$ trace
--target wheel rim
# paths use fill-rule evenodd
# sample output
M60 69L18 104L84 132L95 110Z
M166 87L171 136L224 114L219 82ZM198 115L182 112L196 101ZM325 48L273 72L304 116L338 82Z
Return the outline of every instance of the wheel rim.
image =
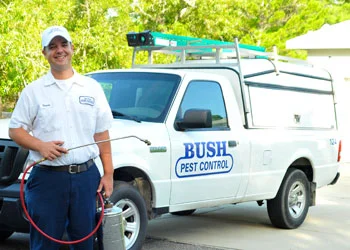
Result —
M135 203L132 201L128 199L123 199L118 201L115 205L121 209L122 209L123 222L124 226L124 237L125 245L126 249L129 249L135 242L136 241L139 234L140 228L140 216L139 211Z
M292 184L289 192L288 201L289 212L290 214L293 218L297 218L302 214L306 204L306 189L303 183L299 181L298 181Z

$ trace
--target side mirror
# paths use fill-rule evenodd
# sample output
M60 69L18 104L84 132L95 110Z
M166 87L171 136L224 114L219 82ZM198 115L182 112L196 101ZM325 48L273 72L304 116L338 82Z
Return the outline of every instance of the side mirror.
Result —
M198 109L190 109L186 111L182 120L176 121L176 127L182 131L183 131L187 129L206 128L211 128L212 126L212 115L210 110Z

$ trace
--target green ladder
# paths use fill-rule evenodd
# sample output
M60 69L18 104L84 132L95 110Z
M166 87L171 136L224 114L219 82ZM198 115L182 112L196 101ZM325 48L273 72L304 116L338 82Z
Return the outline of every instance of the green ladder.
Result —
M305 65L305 61L293 58L279 56L277 53L277 49L275 47L273 52L266 52L265 47L244 44L240 44L237 38L232 42L183 36L162 33L160 32L152 32L147 30L139 33L133 32L128 32L127 37L128 45L133 48L132 66L135 66L136 54L141 51L148 51L148 64L153 65L153 52L157 52L167 54L173 54L177 56L177 63L186 63L187 58L195 59L214 58L217 64L222 63L222 59L232 58L237 59L238 66L240 63L240 58L258 59L257 58L271 59L275 61L280 60L297 62Z

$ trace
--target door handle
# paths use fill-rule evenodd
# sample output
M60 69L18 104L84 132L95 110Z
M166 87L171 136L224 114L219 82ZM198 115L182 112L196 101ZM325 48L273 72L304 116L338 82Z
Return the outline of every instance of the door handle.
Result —
M239 142L234 140L230 140L229 142L228 140L228 146L230 147L234 147L238 146Z

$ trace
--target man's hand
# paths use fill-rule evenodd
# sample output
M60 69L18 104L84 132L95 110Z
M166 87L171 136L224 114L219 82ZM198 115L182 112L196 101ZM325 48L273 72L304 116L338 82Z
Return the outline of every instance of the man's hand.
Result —
M45 158L50 161L54 160L64 154L68 153L68 150L60 146L65 142L61 141L51 141L49 142L41 142L38 149L39 153Z
M51 161L64 154L68 153L68 150L60 146L65 142L61 141L56 141L44 142L36 138L31 135L25 130L22 128L10 128L9 130L9 134L10 138L14 140L16 143L25 148L35 151L39 152L43 157Z
M103 166L104 174L101 179L100 182L97 192L101 192L103 189L107 198L110 197L113 191L113 175L114 171L112 161L111 146L110 141L107 142L99 143L98 145L100 153L100 158ZM94 136L94 140L97 142L99 141L108 140L109 138L109 134L108 130L100 133L96 133Z
M103 189L105 193L105 198L109 198L112 194L113 190L113 174L107 174L103 175L100 181L100 183L97 192L101 192Z

